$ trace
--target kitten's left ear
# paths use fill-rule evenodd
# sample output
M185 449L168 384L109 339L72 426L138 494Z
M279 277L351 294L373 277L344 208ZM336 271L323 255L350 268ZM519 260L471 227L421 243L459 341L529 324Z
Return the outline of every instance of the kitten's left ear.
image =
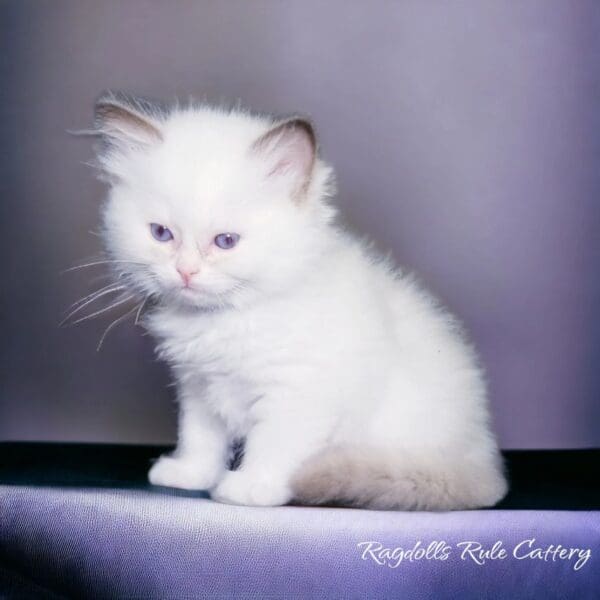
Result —
M119 92L104 92L95 103L95 133L102 136L105 142L110 146L121 149L147 146L162 141L160 106L149 101Z
M292 194L295 199L300 199L305 193L310 183L316 158L317 148L316 137L312 126L307 120L299 118L291 118L273 127L252 144L252 152L257 155L267 163L269 177L285 176L290 178L292 186Z

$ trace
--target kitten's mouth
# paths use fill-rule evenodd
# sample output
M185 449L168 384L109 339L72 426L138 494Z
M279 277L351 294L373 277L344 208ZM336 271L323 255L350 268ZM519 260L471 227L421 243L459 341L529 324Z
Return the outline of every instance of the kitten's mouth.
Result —
M176 295L183 303L195 305L199 303L202 304L211 300L212 294L208 291L198 287L183 286L176 289Z
M195 297L202 292L199 290L190 286L183 286L178 289L180 295L184 297Z
M220 293L209 289L205 289L198 287L181 286L173 290L173 301L183 307L209 309L222 308L230 304L229 291L225 291Z

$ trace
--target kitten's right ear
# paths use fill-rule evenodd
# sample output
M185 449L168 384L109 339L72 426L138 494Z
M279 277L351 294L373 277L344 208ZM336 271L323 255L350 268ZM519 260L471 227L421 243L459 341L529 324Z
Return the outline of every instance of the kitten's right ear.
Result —
M122 93L109 91L102 94L95 103L95 117L93 133L102 137L103 141L110 147L122 150L130 148L145 147L162 141L163 137L161 127L164 113L160 106L147 100Z

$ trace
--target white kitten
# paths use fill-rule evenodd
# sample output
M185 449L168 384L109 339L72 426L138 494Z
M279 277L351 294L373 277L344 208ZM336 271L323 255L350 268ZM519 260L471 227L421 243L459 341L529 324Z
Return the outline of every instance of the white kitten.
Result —
M99 155L100 166L112 185L103 211L106 246L131 290L154 304L144 323L159 340L158 352L171 366L177 383L180 418L177 450L155 462L148 476L153 484L190 489L208 489L215 500L237 504L338 503L382 509L459 509L494 505L507 490L499 452L491 430L483 376L472 349L465 340L456 321L411 279L398 272L332 223L336 212L327 201L332 192L332 170L318 158L312 125L298 118L276 121L242 112L197 106L164 112L143 101L110 92L96 102L96 131L104 143ZM232 445L237 439L246 442L240 469L228 470Z

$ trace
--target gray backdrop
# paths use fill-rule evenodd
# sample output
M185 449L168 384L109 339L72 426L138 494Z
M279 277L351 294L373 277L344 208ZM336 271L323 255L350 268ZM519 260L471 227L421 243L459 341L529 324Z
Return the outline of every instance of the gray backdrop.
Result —
M0 247L2 262L0 361L1 368L0 439L44 439L164 442L174 438L175 415L166 370L153 359L151 340L128 324L113 333L99 354L94 349L108 318L69 329L57 328L64 308L94 287L93 274L59 272L99 250L99 240L89 233L97 226L97 208L104 189L83 162L91 158L90 142L69 137L64 130L89 126L94 97L104 88L117 88L168 100L178 96L242 102L260 111L309 113L317 123L324 156L337 166L340 203L353 226L372 237L427 283L468 325L487 365L496 424L504 447L575 447L600 445L599 319L600 183L599 172L600 4L592 1L347 1L241 1L5 0L0 3Z

